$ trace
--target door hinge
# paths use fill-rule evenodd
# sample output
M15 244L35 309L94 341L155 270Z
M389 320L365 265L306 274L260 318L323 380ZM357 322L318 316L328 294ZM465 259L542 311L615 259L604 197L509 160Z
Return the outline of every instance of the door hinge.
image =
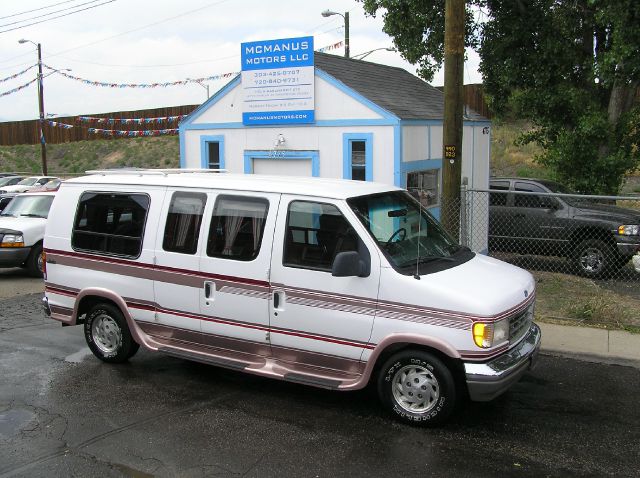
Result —
M270 332L267 331L265 334L265 340L268 342L270 342Z
M157 258L154 254L153 259L153 265L157 265Z

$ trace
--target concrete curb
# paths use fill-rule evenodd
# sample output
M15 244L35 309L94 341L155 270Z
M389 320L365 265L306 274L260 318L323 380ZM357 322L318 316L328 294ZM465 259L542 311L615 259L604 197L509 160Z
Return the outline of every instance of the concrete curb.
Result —
M542 338L541 351L553 354L581 357L591 361L601 359L608 363L617 363L640 362L640 334L633 334L625 331L598 329L585 327L567 326L537 322L542 331Z

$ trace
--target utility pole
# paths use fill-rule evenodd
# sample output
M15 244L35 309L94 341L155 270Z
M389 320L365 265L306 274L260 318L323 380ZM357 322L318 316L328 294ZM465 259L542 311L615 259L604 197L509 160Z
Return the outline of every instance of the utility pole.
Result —
M44 106L43 83L42 61L41 56L41 44L37 43L38 63L38 83L39 105L39 117L40 133L41 153L42 173L45 177L48 174L47 171L46 144L44 134Z
M459 236L460 222L460 209L464 206L460 204L463 121L464 98L463 81L465 26L465 0L445 0L445 29L444 52L444 114L443 137L443 187L442 200L443 204L441 216L443 226L456 240Z
M349 58L350 56L350 49L349 26L349 13L348 11L343 14L333 11L329 10L325 10L320 14L324 17L328 17L334 15L338 15L343 17L344 21L345 35L344 34L345 41L344 39L345 46L344 57Z

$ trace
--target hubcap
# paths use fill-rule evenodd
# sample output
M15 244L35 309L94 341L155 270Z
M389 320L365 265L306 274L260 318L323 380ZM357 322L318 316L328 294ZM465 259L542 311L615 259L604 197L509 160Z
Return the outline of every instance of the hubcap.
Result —
M430 370L421 366L407 365L397 371L393 378L392 385L393 396L397 404L405 410L414 413L425 413L431 410L436 404L440 395L440 389L439 384L436 378Z
M596 273L602 270L605 261L604 254L599 249L593 248L588 248L583 251L580 258L580 265L584 271L591 273Z
M94 320L91 327L92 336L97 347L105 354L110 354L117 350L120 346L122 342L122 335L120 327L113 318L105 314L102 314L97 317Z
M43 261L42 254L39 254L37 258L37 267L40 272L43 272Z

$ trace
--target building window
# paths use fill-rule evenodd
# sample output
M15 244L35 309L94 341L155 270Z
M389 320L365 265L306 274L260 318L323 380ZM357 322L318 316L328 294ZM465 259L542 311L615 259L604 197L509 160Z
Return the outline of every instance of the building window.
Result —
M366 149L366 141L355 141L350 141L351 159L351 179L355 180L366 181L366 163L365 159Z
M72 237L72 245L74 249L135 258L139 256L142 248L142 241L147 212L149 207L149 196L141 194L101 193L84 193L81 197L76 215Z
M163 249L166 251L188 254L195 254L197 250L198 239L202 220L203 212L206 202L206 194L201 193L179 192L175 192L172 197L167 218L164 234L163 243Z
M415 196L420 202L423 207L431 207L438 206L440 202L440 169L431 169L429 170L417 171L407 173L407 190Z
M208 169L221 169L220 160L220 142L207 142L207 147Z
M231 196L219 196L216 201L210 226L207 244L207 256L244 261L249 261L255 259L259 252L268 210L268 201L262 198Z
M373 181L373 133L343 133L343 179L348 179L364 181Z

